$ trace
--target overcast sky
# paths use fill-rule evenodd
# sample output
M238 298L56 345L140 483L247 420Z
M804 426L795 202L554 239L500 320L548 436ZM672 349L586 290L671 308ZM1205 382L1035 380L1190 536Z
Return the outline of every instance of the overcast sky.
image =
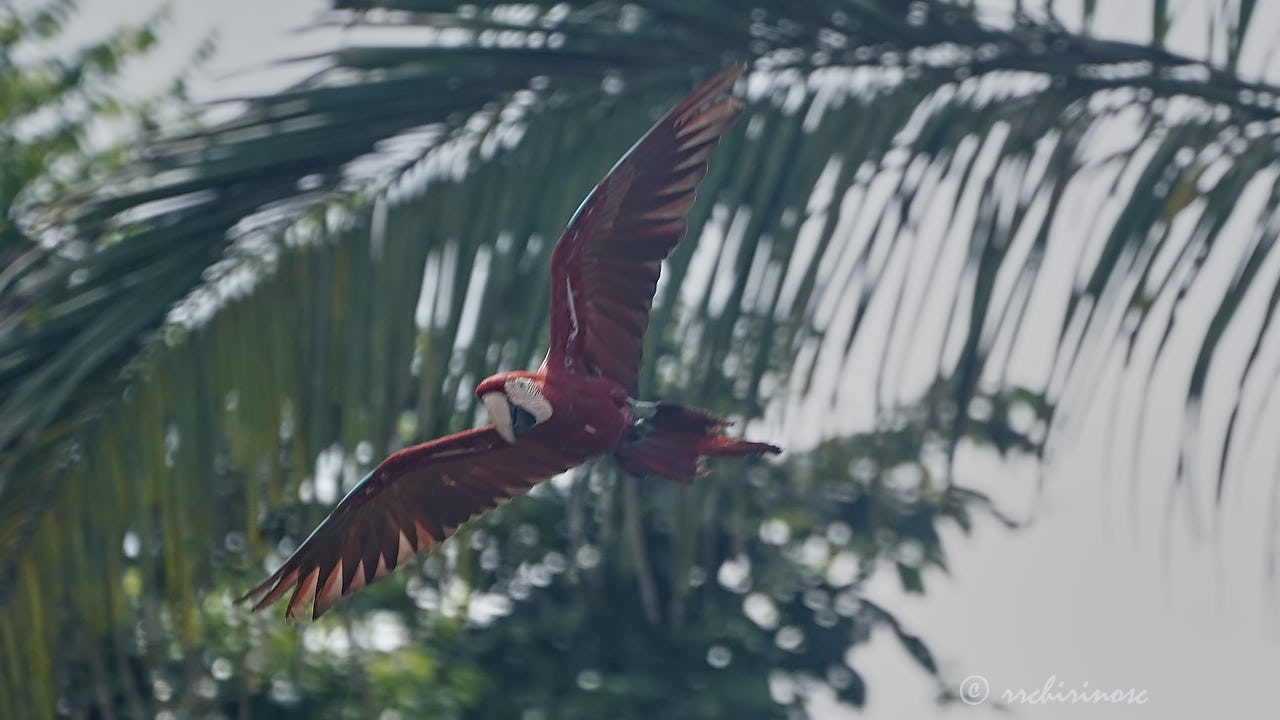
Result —
M1039 498L1035 467L1002 463L980 452L961 457L959 482L995 494L1014 514L1035 511L1031 528L1013 533L986 523L974 536L947 535L952 574L927 576L925 597L903 596L888 575L869 594L889 606L930 644L950 677L985 676L994 699L1005 689L1035 690L1055 675L1063 689L1145 689L1149 702L1140 706L1017 705L1000 717L1051 718L1198 718L1214 715L1253 717L1276 705L1270 689L1280 669L1280 649L1272 620L1277 608L1264 606L1265 508L1270 507L1272 482L1266 463L1257 458L1241 467L1219 520L1227 530L1218 539L1197 543L1183 523L1166 524L1167 471L1157 465L1135 479L1108 472L1103 454L1105 422L1093 422L1071 450L1058 458ZM194 88L202 98L269 88L299 71L227 75L287 54L303 54L334 35L288 35L325 5L319 0L172 0L176 11L165 49L135 73L137 86L158 85L200 39L216 32L220 51ZM869 716L880 718L997 716L991 706L935 708L931 684L891 640L882 638L853 659L870 687ZM145 17L159 4L144 0L86 0L85 33ZM1098 25L1131 34L1128 39L1145 40L1150 2L1102 0ZM1205 52L1207 19L1193 12L1173 29L1173 46L1196 55ZM1253 42L1245 51L1245 67L1262 72L1269 43ZM1280 25L1280 0L1263 0L1257 22ZM1069 3L1060 3L1065 19L1079 16ZM819 703L819 717L844 717ZM1131 495L1132 486L1152 489ZM1268 443L1277 433L1263 432Z

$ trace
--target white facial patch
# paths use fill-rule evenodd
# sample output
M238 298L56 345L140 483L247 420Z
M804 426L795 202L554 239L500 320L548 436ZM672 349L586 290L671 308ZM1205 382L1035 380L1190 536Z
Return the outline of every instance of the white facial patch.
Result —
M535 418L536 424L541 424L550 418L553 413L551 405L539 391L533 381L527 378L512 378L505 382L504 389L508 399L516 406L528 412Z

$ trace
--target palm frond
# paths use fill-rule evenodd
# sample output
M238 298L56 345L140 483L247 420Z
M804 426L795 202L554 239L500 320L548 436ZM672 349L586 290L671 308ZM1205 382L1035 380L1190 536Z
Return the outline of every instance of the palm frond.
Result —
M330 501L338 480L392 448L472 424L470 389L488 371L534 362L545 334L546 255L577 201L668 101L727 60L755 58L744 122L724 143L690 219L691 237L668 262L647 341L644 391L740 412L802 453L786 470L791 484L816 462L842 492L861 492L851 462L872 456L910 465L973 441L1038 454L1047 423L1066 448L1092 401L1130 402L1145 413L1153 377L1187 357L1168 349L1190 343L1196 361L1177 370L1187 421L1175 482L1192 499L1202 469L1200 407L1213 383L1237 386L1224 434L1207 424L1216 493L1254 442L1274 385L1276 158L1280 91L1162 49L1161 11L1152 48L1074 35L1054 24L983 25L970 7L945 4L770 0L745 14L732 2L479 5L465 11L427 2L335 3L337 9L394 11L338 16L363 28L421 26L420 44L352 43L327 55L331 68L285 93L249 100L241 116L207 129L146 144L124 174L31 211L26 227L47 242L0 285L0 550L15 579L0 624L6 657L30 657L42 684L18 683L25 669L9 664L3 693L32 708L68 691L62 661L113 652L164 669L170 652L192 659L217 636L199 605L249 570L265 539L299 538ZM633 561L650 586L645 614L673 625L699 605L687 579L718 566L755 531L774 483L726 489L719 485L600 501L633 514L645 534L674 522L670 556ZM801 635L832 646L760 667L819 677L861 626L814 623ZM889 445L825 458L823 441L861 431L918 404L926 409L909 436L875 435ZM945 462L911 487L959 515L979 499L949 484ZM939 565L935 510L911 515L909 536ZM59 640L81 626L103 641L84 653ZM710 510L728 503L740 525L721 538ZM892 620L909 653L936 672L918 640ZM1105 390L1114 377L1147 388L1137 400ZM921 562L897 567L904 587L919 587ZM779 591L807 624L805 592ZM841 676L848 700L859 698L860 679ZM792 557L769 568L805 576ZM1189 303L1214 310L1191 322ZM627 558L620 538L600 543ZM143 642L123 631L136 620Z

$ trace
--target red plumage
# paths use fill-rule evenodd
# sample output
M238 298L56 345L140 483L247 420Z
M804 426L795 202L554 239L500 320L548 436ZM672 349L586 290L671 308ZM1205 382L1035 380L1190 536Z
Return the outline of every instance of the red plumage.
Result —
M685 218L719 138L743 106L726 94L746 68L738 64L707 79L658 122L590 193L554 247L551 264L551 334L548 355L538 372L506 372L479 383L475 395L489 411L493 424L401 450L385 459L347 495L277 571L241 599L259 598L254 610L270 605L292 589L285 616L291 618L308 604L317 618L339 599L386 575L414 555L438 546L469 519L527 491L537 483L597 456L613 453L622 467L635 474L660 476L687 483L703 472L703 457L778 453L778 447L725 437L723 422L704 412L666 403L646 404L635 401L642 343L662 262L685 234Z
M635 437L624 443L614 454L622 468L638 476L655 475L687 484L706 473L703 457L744 456L779 453L780 449L772 445L726 437L722 434L727 424L722 420L703 411L669 403L658 403L654 415L649 422L637 428Z

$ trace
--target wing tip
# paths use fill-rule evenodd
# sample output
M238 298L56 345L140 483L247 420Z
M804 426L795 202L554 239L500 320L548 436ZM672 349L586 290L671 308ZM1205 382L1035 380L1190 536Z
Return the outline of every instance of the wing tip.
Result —
M738 79L743 76L748 68L748 63L744 61L740 60L727 65L710 76L703 84L716 86L727 90Z
M296 569L290 570L288 562L264 581L249 590L234 602L240 604L257 600L250 612L255 613L276 602L287 590L289 585L296 579Z
M269 580L253 587L243 594L234 600L234 604L240 605L251 601L263 591L269 582ZM251 609L251 611L256 611L257 607Z
M712 74L695 87L673 111L670 115L681 116L691 111L696 112L702 109L730 91L738 79L744 75L748 67L747 62L739 61L727 66ZM723 100L739 110L743 107L743 103L737 98L730 96Z

